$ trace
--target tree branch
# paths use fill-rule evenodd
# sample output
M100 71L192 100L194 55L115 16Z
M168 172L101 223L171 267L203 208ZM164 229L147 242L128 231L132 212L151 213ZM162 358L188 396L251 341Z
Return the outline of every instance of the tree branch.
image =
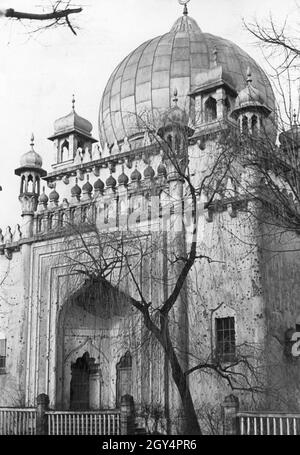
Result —
M68 21L68 17L70 14L74 14L82 12L82 8L71 8L63 10L55 11L49 13L43 13L39 14L35 13L28 13L15 11L14 9L9 9L5 10L5 17L9 18L20 19L37 20L39 21L57 19L66 18Z

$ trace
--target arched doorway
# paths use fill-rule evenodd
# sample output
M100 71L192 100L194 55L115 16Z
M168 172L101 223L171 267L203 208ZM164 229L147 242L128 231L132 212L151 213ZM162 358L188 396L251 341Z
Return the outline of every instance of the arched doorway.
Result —
M117 372L116 377L116 408L119 408L121 404L121 397L127 394L132 396L132 359L131 355L128 350L125 355L121 357L121 358L116 367Z
M90 371L90 358L88 353L85 353L82 357L77 359L76 362L71 365L72 375L70 387L70 410L88 410L90 406L90 401L89 397L90 393L89 381Z
M95 363L95 359L90 357L87 351L83 356L77 359L76 362L71 364L70 402L70 410L80 410L101 409L101 372L98 364Z

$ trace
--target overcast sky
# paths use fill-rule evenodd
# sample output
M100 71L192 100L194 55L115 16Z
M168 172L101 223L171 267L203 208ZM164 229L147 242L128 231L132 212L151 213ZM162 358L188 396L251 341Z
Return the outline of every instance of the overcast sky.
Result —
M53 154L53 144L46 139L53 131L53 120L69 113L71 106L71 97L75 92L77 112L91 121L94 127L93 135L98 137L97 122L99 103L108 78L114 69L125 56L143 42L156 36L166 33L175 21L182 13L182 9L177 0L79 0L74 0L74 4L83 4L83 12L74 19L80 27L77 38L67 29L55 29L39 34L29 32L34 29L0 17L0 101L1 149L0 184L4 190L0 194L0 227L4 230L8 224L13 227L20 222L20 207L18 199L19 185L18 177L14 176L14 169L18 166L20 156L29 150L30 135L33 131L35 135L35 150L43 156L44 166L50 172ZM228 39L239 45L261 64L263 59L257 45L254 45L252 37L243 29L242 17L251 22L255 17L260 21L265 21L271 11L276 20L281 22L288 16L293 19L297 10L295 0L192 0L189 4L189 13L198 23L202 30ZM50 0L0 0L0 8L13 8L20 11L35 12L42 5L46 12L49 8Z

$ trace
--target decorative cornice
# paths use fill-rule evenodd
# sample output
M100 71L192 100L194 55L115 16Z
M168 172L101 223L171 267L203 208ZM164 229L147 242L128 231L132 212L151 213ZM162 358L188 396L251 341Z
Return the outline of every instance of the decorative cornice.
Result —
M143 147L133 150L108 156L100 159L62 169L50 173L43 179L49 183L53 182L64 177L70 177L80 171L83 173L86 172L91 172L91 169L95 168L96 173L100 167L106 168L111 165L114 166L125 163L129 169L133 160L141 158L143 159L143 155L147 155L157 153L161 150L159 144L152 144L152 145Z

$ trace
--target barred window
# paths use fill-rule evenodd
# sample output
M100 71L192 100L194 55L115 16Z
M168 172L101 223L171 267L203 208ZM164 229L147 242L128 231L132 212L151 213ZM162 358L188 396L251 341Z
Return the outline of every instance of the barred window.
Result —
M215 322L216 324L216 351L217 359L222 362L229 362L234 361L236 352L235 335L235 321L234 317L228 317L226 318L216 318Z
M0 339L0 374L5 372L6 362L6 339Z

